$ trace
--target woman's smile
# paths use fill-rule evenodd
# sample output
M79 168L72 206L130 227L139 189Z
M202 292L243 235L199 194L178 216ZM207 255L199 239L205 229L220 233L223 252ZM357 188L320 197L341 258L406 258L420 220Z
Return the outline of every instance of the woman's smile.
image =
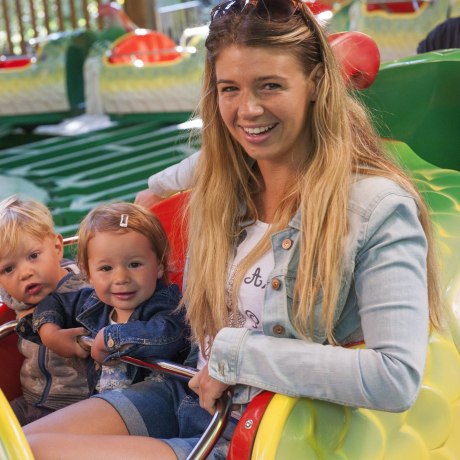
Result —
M278 123L275 123L263 126L251 127L240 126L244 133L245 137L249 143L256 143L254 144L264 143L272 135L272 131L277 127Z

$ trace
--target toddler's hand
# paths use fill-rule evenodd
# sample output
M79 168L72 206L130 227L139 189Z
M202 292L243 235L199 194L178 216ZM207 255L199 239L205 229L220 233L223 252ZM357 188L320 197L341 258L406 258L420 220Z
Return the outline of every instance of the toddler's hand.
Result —
M89 351L84 348L78 341L78 337L89 333L84 327L76 327L78 328L61 329L56 332L58 339L61 343L59 346L61 352L55 351L62 356L67 357L72 357L85 358L89 356Z
M104 328L97 333L94 342L91 348L91 356L96 362L103 363L103 361L105 366L106 365L116 364L118 360L116 360L104 362L108 355L110 354L106 347L104 339Z
M89 332L85 328L81 327L66 329L62 329L55 324L49 323L44 323L39 330L39 334L44 345L56 353L63 357L72 357L85 358L89 356L89 352L83 349L78 342L78 336L85 335Z

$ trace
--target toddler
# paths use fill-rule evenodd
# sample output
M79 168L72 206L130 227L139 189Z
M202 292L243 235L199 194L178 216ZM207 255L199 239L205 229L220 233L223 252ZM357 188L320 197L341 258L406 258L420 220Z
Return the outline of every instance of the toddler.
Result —
M129 203L113 203L98 206L87 215L80 225L78 236L78 265L87 277L92 286L72 292L52 294L40 304L34 312L34 328L39 334L44 344L62 356L72 357L79 353L79 344L66 333L67 329L83 325L94 340L90 353L94 360L89 370L88 379L91 393L99 393L106 390L122 388L151 376L150 371L117 360L125 354L141 359L149 357L182 361L188 351L188 333L183 309L178 308L181 299L178 285L168 284L167 269L169 250L168 240L161 223L152 213L140 206Z
M20 373L20 378L23 395L10 403L21 425L29 423L55 410L88 397L89 393L86 377L86 364L84 359L89 353L77 344L73 357L64 358L38 343L39 339L32 329L32 314L37 304L53 292L60 294L78 291L85 284L75 264L63 262L63 240L61 235L55 233L53 220L50 211L40 202L22 199L14 195L0 202L0 297L8 306L16 311L19 322L17 328L19 336L18 347L24 358ZM66 331L67 338L76 342L76 337L85 333L84 327L77 327Z

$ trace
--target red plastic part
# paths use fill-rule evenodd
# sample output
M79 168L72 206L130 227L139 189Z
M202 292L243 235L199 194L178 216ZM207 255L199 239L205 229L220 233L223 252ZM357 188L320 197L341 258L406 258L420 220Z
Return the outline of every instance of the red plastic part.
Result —
M367 88L374 82L380 67L380 55L378 47L374 40L366 34L359 32L341 32L329 35L328 39L337 60L342 70L342 74L349 87L360 90Z
M326 11L330 11L332 10L332 6L318 1L306 1L305 3L309 8L311 11L315 16Z
M127 31L133 31L138 28L136 24L128 17L119 4L114 2L108 3L101 3L99 6L98 13L101 18L107 18L114 23L120 24L122 28Z
M23 67L29 65L31 62L31 57L25 56L15 57L17 56L0 56L0 69L10 68L14 68Z
M251 460L252 450L258 428L268 405L275 393L264 391L255 397L248 405L237 425L230 444L227 460Z
M404 1L399 2L377 3L367 3L367 12L384 11L390 13L397 13L401 14L408 13L412 13L416 11L421 7L424 2L419 0L415 2L410 1L402 2Z
M108 60L114 64L127 63L131 63L135 60L139 60L145 63L153 63L173 61L180 58L181 54L177 51L175 42L169 37L161 33L153 31L146 32L141 30L126 34L115 44Z
M151 210L161 221L168 236L171 248L171 252L169 274L170 281L177 284L182 290L183 275L185 263L187 247L187 228L186 207L189 196L188 192L179 193L153 206Z
M22 394L19 376L21 367L23 360L23 356L19 353L18 346L18 337L16 333L14 333L1 340L0 347L0 361L1 365L0 378L0 387L8 400L10 401ZM7 307L4 303L0 302L0 324L3 324L16 318L15 312Z

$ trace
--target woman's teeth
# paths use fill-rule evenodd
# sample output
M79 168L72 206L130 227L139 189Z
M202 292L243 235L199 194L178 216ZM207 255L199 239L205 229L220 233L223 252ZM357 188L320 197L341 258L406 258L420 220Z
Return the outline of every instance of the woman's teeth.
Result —
M267 131L271 130L274 126L275 125L272 125L264 127L248 128L243 128L245 132L251 135L256 135L267 132Z

